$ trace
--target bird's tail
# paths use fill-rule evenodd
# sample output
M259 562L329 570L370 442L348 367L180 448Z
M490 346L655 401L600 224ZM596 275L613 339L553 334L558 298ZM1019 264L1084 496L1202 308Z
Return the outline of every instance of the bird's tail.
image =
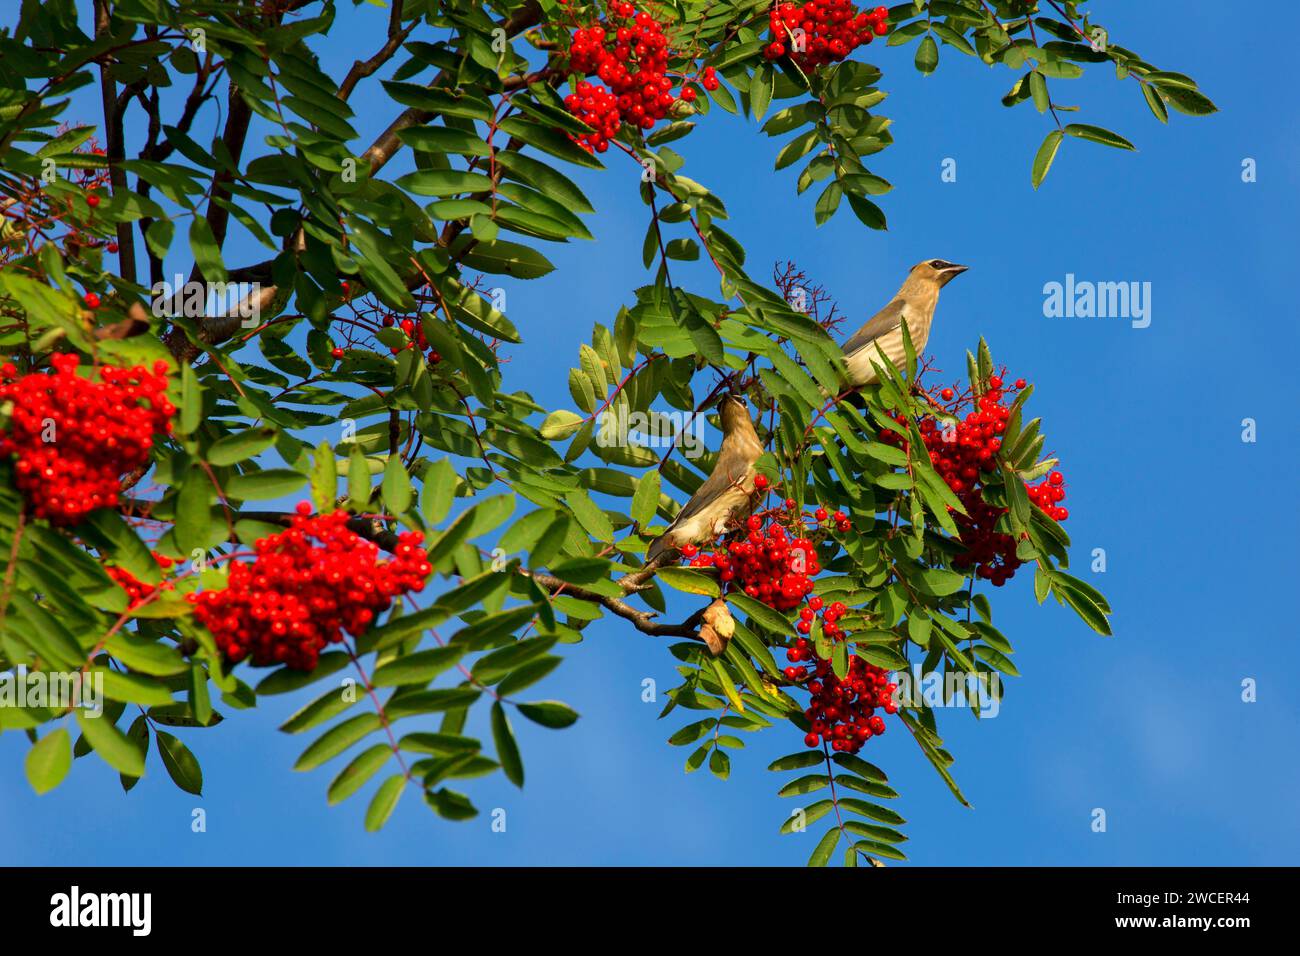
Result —
M645 561L647 564L659 557L669 546L667 531L665 534L661 535L651 543L646 553Z

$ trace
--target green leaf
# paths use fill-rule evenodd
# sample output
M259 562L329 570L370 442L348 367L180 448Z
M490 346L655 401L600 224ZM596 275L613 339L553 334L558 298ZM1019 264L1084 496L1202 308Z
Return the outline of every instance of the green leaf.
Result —
M648 525L654 520L660 496L661 480L659 471L651 468L639 480L632 501L630 509L630 515L642 528Z
M777 796L784 797L802 795L815 792L828 786L831 780L830 776L826 774L812 774L800 777L788 783L780 789Z
M381 489L384 502L392 514L399 515L404 514L410 507L413 495L411 481L404 463L399 455L391 455L386 464Z
M197 760L183 742L177 737L157 729L155 734L158 750L165 768L173 781L180 789L195 795L202 795L203 778L200 766Z
M613 538L613 527L604 511L581 489L576 489L565 496L565 500L574 516L585 531L598 541L611 542Z
M450 644L446 646L406 655L380 665L370 679L375 686L393 686L424 685L457 663L467 650L462 644Z
M549 441L558 441L567 438L576 432L586 420L576 413L563 408L550 414L543 422L539 428L539 432L543 438Z
M841 832L838 827L832 827L821 839L810 857L807 866L812 867L825 867L839 842Z
M918 46L914 61L916 69L924 75L931 75L937 67L939 59L939 52L938 45L933 36L927 34Z
M208 462L217 466L225 466L232 465L252 457L272 445L279 432L272 427L246 429L220 438L211 445L206 456Z
M1028 76L1032 95L1036 108L1040 114L1047 112L1051 105L1046 81L1042 73L1037 71L1032 71Z
M720 586L716 579L700 571L682 567L668 566L659 569L656 573L656 577L675 590L687 593L716 597L720 596Z
M471 247L465 242L453 247L453 252L460 254L460 259L468 269L494 274L511 276L520 279L532 279L541 277L553 271L554 265L541 253L527 246L505 240L498 239L486 242L478 241Z
M120 631L107 641L105 647L112 656L120 660L134 670L156 676L173 676L184 672L190 667L174 647L130 633Z
M450 460L444 457L434 460L424 472L421 494L421 515L431 525L437 524L445 519L450 510L456 486L456 477L455 470Z
M189 233L189 240L195 261L202 273L204 279L210 283L223 282L227 281L227 274L218 245L210 225L204 216L195 215L191 222Z
M195 551L205 552L209 543L210 523L209 501L214 489L206 470L194 465L185 472L176 498L174 534L177 546L182 552L191 553Z
M373 713L364 713L353 717L333 727L311 744L298 759L293 766L293 770L304 771L311 770L340 754L369 734L382 726L379 717ZM332 693L338 694L337 690Z
M327 791L327 801L330 806L340 803L352 795L363 786L380 770L393 754L392 748L386 743L376 744L357 755L332 781Z
M749 596L736 592L727 594L727 602L735 607L765 628L779 634L789 636L794 634L794 629L791 621L779 612Z
M1069 124L1064 127L1064 132L1069 135L1086 140L1117 148L1129 150L1137 149L1133 144L1122 136L1100 127L1084 124Z
M1036 155L1032 165L1031 180L1034 189L1038 188L1045 178L1055 158L1064 136L1060 130L1052 130L1047 135Z
M901 825L906 822L899 814L885 807L854 798L843 798L838 802L841 808L868 818L894 826Z
M770 104L773 96L776 76L776 72L770 63L763 63L754 73L750 84L749 93L751 109L756 120L761 119Z
M445 197L463 193L490 192L493 184L489 177L483 174L454 170L420 170L398 178L395 182L396 186L418 195Z
M1152 83L1142 82L1140 86L1146 102L1154 116L1163 123L1168 123L1168 110L1157 88Z
M773 761L767 769L771 771L783 771L801 769L824 763L825 755L819 750L810 749L791 754Z
M572 725L579 717L578 713L563 702L552 700L526 703L520 703L515 706L522 715L543 726L556 729Z
M889 671L907 670L908 665L907 659L897 651L891 647L875 644L858 644L856 655L869 663Z
M403 775L397 774L386 779L376 792L367 810L365 818L365 829L370 832L375 832L382 828L393 812L405 788L406 780Z
M100 757L114 769L127 776L139 777L144 774L145 756L107 716L90 716L85 710L77 709L76 720L85 739Z
M312 498L317 510L322 513L327 513L333 510L338 480L337 468L333 452L327 441L322 441L315 450L310 478Z
M524 769L516 741L507 715L500 701L494 701L491 712L491 726L498 759L507 778L518 787L522 788L524 781Z
M112 700L149 706L166 705L173 703L171 692L163 683L143 675L119 672L105 668L96 667L90 672L103 681L105 696Z
M780 833L787 834L800 831L795 828L802 821L805 828L825 816L834 808L833 800L825 799L816 802L802 809L802 814L798 811L794 811L783 823L780 829Z
M292 495L301 490L308 480L302 473L288 469L267 469L233 476L227 480L223 489L228 498L239 500L266 500L280 498Z
M1218 111L1214 103L1198 90L1192 89L1179 85L1175 85L1162 81L1155 81L1164 100L1176 110L1187 115L1197 116L1208 115Z
M25 760L25 768L27 779L37 794L42 795L54 789L64 778L70 768L72 760L71 739L67 729L60 727L40 738L32 747Z
M709 769L716 776L724 780L728 779L730 774L730 758L725 752L716 747L709 756Z

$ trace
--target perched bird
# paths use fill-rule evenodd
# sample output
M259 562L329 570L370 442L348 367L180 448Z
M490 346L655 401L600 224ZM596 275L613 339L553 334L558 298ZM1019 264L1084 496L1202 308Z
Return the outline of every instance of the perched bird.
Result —
M736 395L725 394L718 405L723 438L713 471L680 511L664 533L651 543L646 556L648 563L668 549L677 550L686 545L710 541L730 525L738 512L747 505L754 490L755 464L763 449L744 401Z
M968 268L940 259L931 259L915 265L894 298L854 334L843 346L850 379L855 386L876 383L878 377L872 363L883 365L886 360L899 368L904 364L905 351L902 335L902 320L906 320L913 346L918 354L923 350L927 342L940 289Z

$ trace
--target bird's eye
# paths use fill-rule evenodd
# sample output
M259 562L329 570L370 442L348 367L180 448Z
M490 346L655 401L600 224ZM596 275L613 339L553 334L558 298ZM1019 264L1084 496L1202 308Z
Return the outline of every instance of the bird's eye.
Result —
M937 259L932 261L928 264L935 270L939 270L949 265L946 261Z

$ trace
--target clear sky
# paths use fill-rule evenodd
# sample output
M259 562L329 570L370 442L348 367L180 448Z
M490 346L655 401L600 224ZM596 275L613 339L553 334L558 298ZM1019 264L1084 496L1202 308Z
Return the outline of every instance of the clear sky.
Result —
M1009 111L998 102L1014 77L943 47L939 73L922 79L911 65L914 48L869 47L866 58L882 67L896 143L872 162L896 187L882 202L891 230L869 232L846 211L815 229L810 196L795 196L793 173L771 171L778 143L716 109L677 150L688 158L684 172L722 195L756 277L778 260L794 259L833 294L856 324L889 299L910 264L936 255L972 266L945 291L928 349L952 379L964 374L964 352L985 335L996 360L1037 385L1033 402L1068 480L1074 571L1105 591L1115 609L1113 638L1100 638L1054 602L1036 607L1027 572L993 595L996 622L1015 644L1018 670L996 719L980 723L956 709L938 715L972 809L960 807L899 725L862 752L891 775L916 864L1288 864L1300 858L1294 735L1300 706L1293 573L1276 549L1297 541L1295 387L1296 317L1297 128L1276 95L1293 85L1286 57L1265 54L1258 27L1232 28L1220 3L1098 0L1093 5L1116 41L1164 69L1191 73L1222 111L1209 119L1174 115L1166 128L1151 116L1135 84L1098 65L1081 81L1055 83L1057 98L1084 107L1077 119L1111 128L1137 143L1136 155L1070 139L1037 194L1029 186L1029 163L1050 122L1025 104ZM410 790L380 835L362 831L365 794L331 810L323 793L341 760L306 775L288 769L306 742L274 728L309 695L269 698L256 711L232 712L217 730L184 733L206 772L202 799L177 791L153 754L145 780L127 796L103 762L85 757L52 795L35 797L20 769L28 744L18 732L0 738L0 864L803 864L821 830L780 837L777 828L795 804L774 794L787 777L764 770L771 758L802 747L792 727L750 736L728 782L681 771L688 750L664 742L687 719L641 699L644 678L672 687L674 662L661 643L612 621L594 624L534 696L565 699L583 714L574 728L552 732L515 717L528 775L522 793L498 775L465 786L481 810L506 809L506 833L493 833L487 813L464 825L441 821ZM508 313L526 341L508 352L507 387L524 388L550 407L570 406L565 380L579 345L648 279L639 259L646 218L637 196L637 167L610 154L607 172L577 176L599 210L588 221L597 241L546 249L558 270L544 279L509 285ZM1139 330L1123 319L1045 318L1044 284L1078 279L1151 283L1151 325ZM339 29L321 50L336 75L359 54L354 31ZM357 125L366 143L391 117L361 94ZM344 3L343 15L377 37L387 11ZM678 274L704 295L717 294L716 276L702 265ZM244 235L226 250L229 264L261 257ZM190 832L193 808L207 810L207 833ZM1106 573L1090 573L1090 553L1105 549ZM1258 682L1258 702L1241 701L1244 679ZM1244 159L1257 161L1258 183L1242 182ZM1091 831L1093 809L1106 810L1107 832ZM95 122L98 102L87 96L79 119ZM957 182L940 180L944 159L956 160ZM1241 440L1245 418L1257 422L1257 441Z

